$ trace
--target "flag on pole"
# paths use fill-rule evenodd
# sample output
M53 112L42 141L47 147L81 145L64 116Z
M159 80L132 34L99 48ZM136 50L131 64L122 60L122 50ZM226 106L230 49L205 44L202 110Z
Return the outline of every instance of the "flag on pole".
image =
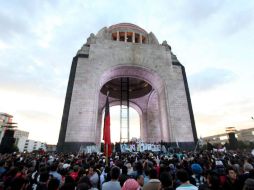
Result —
M110 128L110 115L109 108L108 93L107 96L105 106L104 124L103 134L104 146L104 152L106 156L106 157L110 156L112 152L111 149L111 145Z

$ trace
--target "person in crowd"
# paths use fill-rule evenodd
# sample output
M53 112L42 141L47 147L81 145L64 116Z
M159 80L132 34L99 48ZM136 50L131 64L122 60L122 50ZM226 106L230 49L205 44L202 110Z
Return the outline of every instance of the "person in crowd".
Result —
M249 178L245 180L243 190L254 190L254 179L250 178Z
M138 182L134 179L127 179L123 185L122 189L120 190L139 190L140 188L140 186Z
M3 179L4 179L4 187L10 187L12 185L12 181L13 181L18 171L17 167L13 167L8 170L7 171Z
M194 185L198 187L204 183L204 177L202 175L203 170L201 166L199 165L201 164L195 163L191 165L191 170L193 174L191 176L193 182L194 183L190 182Z
M112 168L110 172L111 180L102 184L102 190L120 190L121 188L120 181L119 183L118 179L120 175L120 171L119 167L116 167L116 166Z
M226 170L227 171L227 175L226 180L223 186L223 190L240 190L242 189L238 180L237 177L236 170L235 172L234 168L229 166Z
M58 166L59 165L55 162L56 163L52 163L51 167L50 165L50 170L49 175L57 179L58 180L59 180L60 185L62 181L62 176L57 172Z
M97 188L99 184L99 176L97 172L96 171L96 167L94 166L90 166L89 169L88 177L89 177L91 184L93 188Z
M96 188L92 188L92 185L88 176L84 176L79 179L81 180L79 180L77 185L81 188L81 187L84 188L86 187L91 190L93 189L94 190L98 189ZM79 184L83 184L83 185L79 185ZM85 183L87 185L84 185Z
M156 169L152 168L151 170L150 168L149 174L149 178L150 178L148 182L148 183L143 186L143 190L158 190L160 185L160 181L157 176L158 176L157 173Z
M176 174L177 179L180 181L180 185L175 189L178 190L198 190L198 188L190 183L189 178L189 176L186 170L182 169L179 169Z
M102 188L102 184L105 182L110 181L110 167L109 166L105 166L104 170L103 168L100 176L100 190Z
M149 179L149 169L145 169L144 172L144 185L148 183Z
M160 189L163 190L174 190L173 187L173 181L172 177L169 172L164 171L164 173L163 171L160 175L159 181L160 179L161 185Z
M90 189L88 184L84 183L80 183L79 185L78 183L76 190L89 190Z
M79 166L78 165L74 165L76 166L73 166L73 172L72 170L69 174L73 179L75 181L79 180L78 179L79 170Z
M239 178L240 187L243 187L244 185L245 180L251 177L251 175L250 171L253 170L253 167L250 163L246 162L243 166L243 174L240 175Z
M49 185L47 184L49 179L49 173L46 171L45 171L41 173L39 177L39 181L37 185L36 190L47 190L48 188L47 186Z
M122 168L122 172L119 177L119 181L121 186L122 187L125 181L131 177L126 173L128 173L128 169L127 166L123 165Z
M140 187L140 189L142 189L144 184L144 176L142 175L138 175L136 180L138 183Z
M47 187L49 188L46 190L58 190L59 188L60 183L58 179L54 178L51 178L50 180L49 178L48 185Z
M2 175L6 172L6 168L4 167L5 163L5 160L0 160L0 181L2 181Z
M215 172L211 171L208 171L205 178L206 179L204 184L203 184L199 186L199 190L222 190L221 188L220 179L219 175Z
M67 175L65 178L65 179L64 183L60 186L60 190L75 190L76 185L74 180L71 176Z
M132 165L129 161L126 165L127 169L128 173L127 171L128 176L134 177L136 174L136 172L132 166Z

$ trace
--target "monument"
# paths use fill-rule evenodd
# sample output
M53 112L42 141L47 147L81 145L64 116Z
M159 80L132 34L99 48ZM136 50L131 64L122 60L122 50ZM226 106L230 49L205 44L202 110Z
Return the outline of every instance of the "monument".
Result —
M161 45L155 36L152 32L148 33L143 29L133 24L127 23L121 23L108 27L104 27L95 35L92 33L73 59L70 73L57 148L60 151L78 151L81 146L92 144L100 145L101 137L102 115L106 98L107 92L109 92L109 96L110 106L118 105L129 106L133 108L139 113L140 119L140 138L145 142L165 142L176 143L182 146L194 146L197 140L197 136L188 85L184 66L178 60L176 56L172 53L171 48L165 40ZM121 138L123 140L128 140L128 129L120 129L125 132Z

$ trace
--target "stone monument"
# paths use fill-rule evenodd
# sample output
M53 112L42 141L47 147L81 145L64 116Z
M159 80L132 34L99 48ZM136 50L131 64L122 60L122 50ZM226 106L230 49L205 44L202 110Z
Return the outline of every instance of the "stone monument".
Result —
M122 23L102 28L96 35L91 34L87 41L81 48L73 59L70 73L62 119L58 143L57 147L58 151L78 151L81 146L92 144L100 145L101 135L102 115L107 93L109 91L109 96L110 106L120 105L119 94L119 85L122 78L128 78L129 84L129 105L139 113L140 119L140 138L145 142L165 142L176 143L182 146L194 146L197 140L197 136L189 91L185 70L184 66L179 62L176 56L172 53L171 48L165 40L161 45L155 36L152 32L148 33L143 29L133 24L127 23Z

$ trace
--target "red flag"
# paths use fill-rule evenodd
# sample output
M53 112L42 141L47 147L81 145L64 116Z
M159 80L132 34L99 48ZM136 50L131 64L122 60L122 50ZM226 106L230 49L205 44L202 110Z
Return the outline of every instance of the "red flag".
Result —
M107 97L105 107L104 124L103 136L104 144L104 152L106 156L110 156L112 152L111 147L110 129L110 117L109 106L108 95ZM108 152L106 152L107 150L107 146L108 148Z

